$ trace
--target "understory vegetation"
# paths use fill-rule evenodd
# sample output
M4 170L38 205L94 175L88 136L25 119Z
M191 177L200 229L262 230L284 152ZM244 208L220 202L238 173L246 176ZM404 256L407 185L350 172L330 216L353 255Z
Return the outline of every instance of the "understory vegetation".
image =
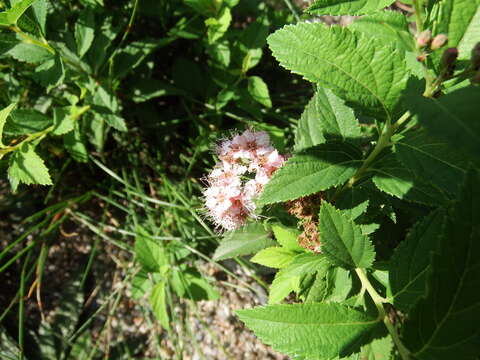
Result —
M282 359L343 359L400 360L480 359L480 297L476 290L480 275L480 115L480 0L317 0L313 1L201 0L0 0L0 359L8 359ZM213 304L212 313L219 312L229 292L248 294L225 318L235 328L234 339L252 331L260 339L239 345L227 342L204 313L206 304ZM206 337L216 348L215 355L206 351Z

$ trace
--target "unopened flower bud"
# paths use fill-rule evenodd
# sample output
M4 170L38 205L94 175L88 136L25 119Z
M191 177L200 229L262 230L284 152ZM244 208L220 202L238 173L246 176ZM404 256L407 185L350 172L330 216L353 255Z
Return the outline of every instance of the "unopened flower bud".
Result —
M428 46L430 43L432 39L432 34L430 30L425 30L423 31L417 35L417 44L419 48L423 48Z
M442 76L446 79L450 78L452 76L455 69L455 64L459 53L457 48L449 48L444 51L444 52L442 56L441 63L441 70Z
M471 60L472 66L474 70L480 70L480 42L476 44L472 50L471 56Z
M446 35L444 34L439 34L433 38L430 48L434 51L441 48L442 47L447 43L448 39Z

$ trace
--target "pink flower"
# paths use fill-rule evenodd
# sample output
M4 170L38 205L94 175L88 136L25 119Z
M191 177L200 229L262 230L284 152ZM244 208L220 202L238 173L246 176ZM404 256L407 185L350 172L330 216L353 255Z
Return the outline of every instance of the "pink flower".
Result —
M205 202L209 215L217 226L230 230L236 229L244 224L249 216L255 218L256 205L254 201L259 195L272 176L273 172L283 165L285 159L271 146L268 134L262 131L258 132L247 130L239 135L235 135L233 139L224 141L216 147L216 151L221 161L215 167L207 177L208 185L204 192Z

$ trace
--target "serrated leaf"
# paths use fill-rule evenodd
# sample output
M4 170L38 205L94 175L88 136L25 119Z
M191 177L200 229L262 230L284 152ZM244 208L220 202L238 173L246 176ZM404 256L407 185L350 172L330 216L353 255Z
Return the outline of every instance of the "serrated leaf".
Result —
M88 151L83 141L82 134L79 127L78 122L75 125L74 131L67 133L64 137L64 144L65 148L76 161L81 162L88 162Z
M168 330L170 329L169 318L167 310L166 296L165 291L166 283L163 281L159 281L154 287L150 296L150 303L152 307L153 312L155 316L163 327L164 329Z
M276 171L270 181L266 185L257 202L260 205L275 203L294 199L328 189L334 186L342 184L352 177L361 164L361 152L353 146L347 143L329 143L319 145L313 148L310 148L295 155L286 162L283 167Z
M248 91L253 98L258 102L268 108L272 108L272 105L267 84L263 80L263 79L257 76L249 76L248 79Z
M0 33L0 55L2 55L20 43L20 39L18 39L16 35L11 33Z
M32 77L36 81L42 85L46 87L54 87L62 83L65 75L65 71L63 62L60 56L56 55L55 57L48 60L36 68L34 73Z
M354 354L347 358L342 358L342 360L391 360L392 358L393 343L391 338L392 337L388 336L383 338L374 340L370 343L362 347L359 354Z
M306 107L299 121L295 138L295 150L298 151L327 142L326 139L330 140L334 139L343 141L347 140L351 141L361 137L360 127L355 117L353 110L346 106L343 101L330 91L319 86L316 92Z
M263 249L249 260L253 262L265 266L280 269L285 267L289 265L297 254L297 253L282 247L268 247L270 248Z
M4 147L2 137L3 139L3 130L8 117L17 104L15 103L13 103L8 106L0 111L0 147Z
M142 268L134 277L131 282L131 290L132 298L138 300L142 298L145 294L149 292L154 285L154 283L157 283L162 280L162 275L159 273L150 273L146 270Z
M415 358L422 360L461 359L470 360L478 359L480 339L480 330L477 325L480 320L480 293L478 289L480 282L480 225L479 217L480 211L480 174L472 169L467 175L466 180L458 200L447 218L441 245L433 258L432 267L427 286L428 292L426 298L421 300L411 312L403 327L402 338L404 343Z
M467 154L474 160L480 159L480 123L478 120L478 100L480 97L480 87L470 86L452 92L439 98L429 99L420 96L408 98L408 102L411 109L418 117L420 124L426 127L428 133L439 139L447 142L451 147L453 151L462 151Z
M338 356L347 356L358 349L364 342L368 340L372 333L380 323L379 319L340 304L313 304L274 305L247 310L241 310L237 311L240 319L264 342L276 350L292 356L302 356L313 359L332 359Z
M296 251L304 251L304 248L300 247L298 243L297 239L300 234L298 230L290 228L284 226L279 224L274 224L276 225L272 225L272 230L277 241L281 246L289 250Z
M431 260L433 252L437 247L443 232L443 227L445 215L443 211L436 211L418 222L409 233L406 238L396 249L389 263L389 283L390 281L392 303L395 307L405 312L412 308L426 293L426 281L428 272L431 270Z
M286 269L278 271L269 289L268 304L278 304L292 292L298 292L300 288L300 276L294 276L288 273Z
M267 247L275 245L275 242L271 239L270 234L261 223L254 223L241 227L243 228L226 233L220 244L217 248L214 255L214 260L223 260L229 258L255 253Z
M347 105L351 106L367 115L379 118L392 118L397 109L401 95L406 87L409 74L403 52L395 47L386 46L380 42L365 35L353 32L345 28L334 27L328 28L324 24L314 23L309 24L302 23L295 25L289 25L269 36L268 41L274 55L283 67L301 75L308 80L329 88L337 95L347 101Z
M366 190L363 186L355 186L347 189L342 192L335 202L335 206L343 213L348 216L353 220L357 219L361 215L366 212L370 202L371 192Z
M415 202L423 204L438 205L445 204L449 199L446 194L435 186L431 185L420 179L415 177L407 168L397 160L394 154L389 154L373 165L371 169L374 173L373 182L378 189L388 194L404 200Z
M333 264L349 269L358 268L369 268L372 264L375 257L375 252L373 246L367 236L363 235L360 226L354 223L352 219L325 201L323 201L321 206L319 218L319 230L322 243L322 251Z
M422 178L426 181L430 181L444 191L456 194L460 186L459 181L464 177L468 163L462 154L451 150L449 146L443 142L428 136L424 131L408 132L403 138L396 142L395 147L395 151L398 159L413 173L417 176Z
M448 35L448 47L457 47L459 51L459 59L469 59L472 48L479 41L480 35L480 0L440 0L439 18L436 29L436 33L443 33Z
M159 245L159 240L153 240L146 230L139 226L138 226L136 230L135 247L135 252L137 259L147 271L152 272L160 272L162 267L169 264L167 254L163 246Z
M75 39L77 47L77 54L81 57L88 51L93 42L95 30L95 19L93 10L87 6L80 14L77 22L75 25Z
M73 130L75 125L75 118L71 115L70 111L70 107L64 107L62 108L58 107L54 109L54 127L52 131L52 135L63 135Z
M392 4L395 0L316 0L307 10L308 13L318 15L359 15L366 14L380 10Z
M391 45L399 47L404 50L413 52L415 49L415 45L412 37L409 31L409 24L405 15L397 11L382 11L377 13L360 17L347 27L352 30L364 33L374 38L387 45Z
M52 181L49 174L48 169L45 165L44 162L35 151L34 145L30 144L24 144L10 156L9 163L8 176L15 192L19 182L29 185L33 184L48 185L52 185Z
M10 49L7 53L17 60L33 64L41 64L46 62L54 58L54 54L46 48L38 45L26 42L20 42Z
M15 25L24 12L37 0L20 0L15 3L11 8L3 12L0 12L0 25L4 26Z

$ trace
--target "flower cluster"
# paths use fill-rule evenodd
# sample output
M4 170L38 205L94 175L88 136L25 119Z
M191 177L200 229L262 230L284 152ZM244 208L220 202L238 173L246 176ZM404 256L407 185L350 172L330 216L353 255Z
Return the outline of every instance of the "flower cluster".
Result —
M268 134L262 131L256 132L247 130L240 135L236 135L230 140L225 140L217 146L216 151L220 161L207 177L208 186L204 192L205 200L209 215L217 226L230 230L236 229L245 223L248 216L253 216L255 209L254 198L260 193L275 171L282 166L285 160L271 145Z

